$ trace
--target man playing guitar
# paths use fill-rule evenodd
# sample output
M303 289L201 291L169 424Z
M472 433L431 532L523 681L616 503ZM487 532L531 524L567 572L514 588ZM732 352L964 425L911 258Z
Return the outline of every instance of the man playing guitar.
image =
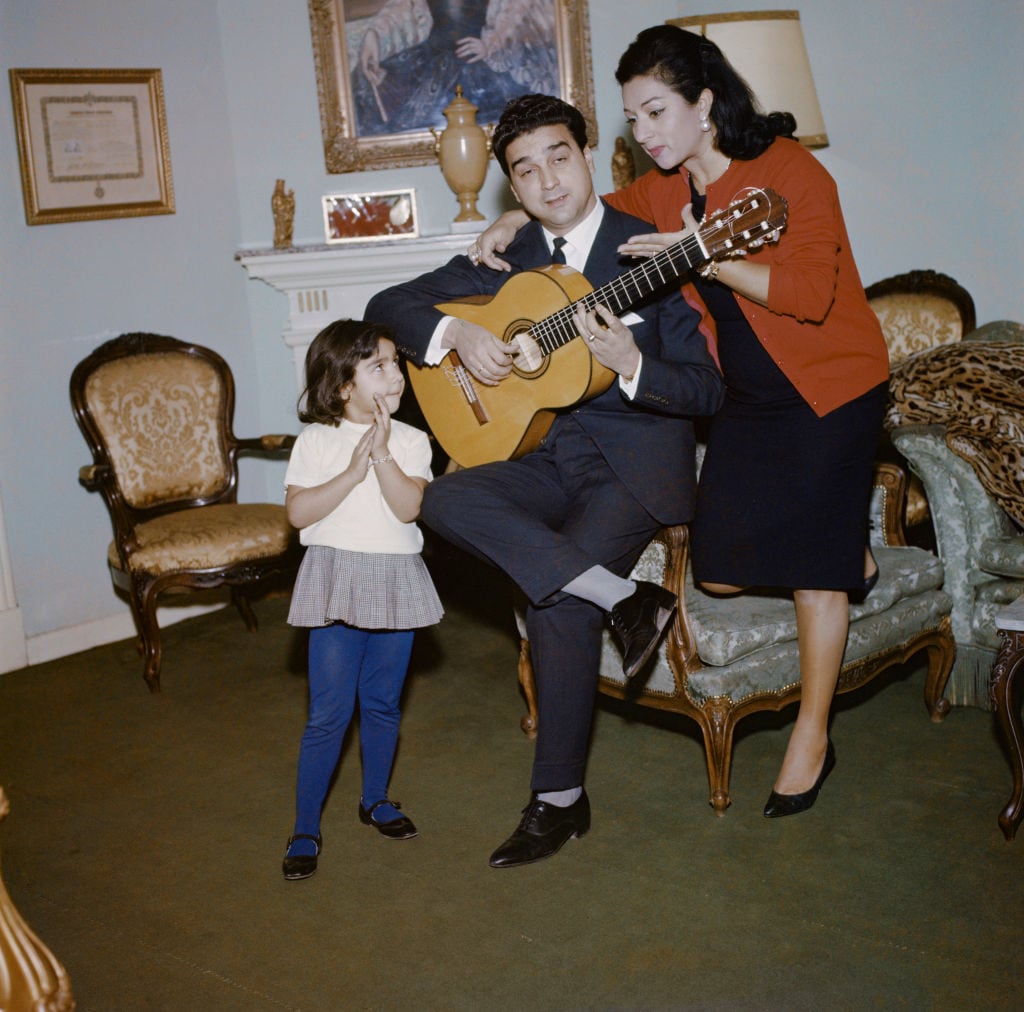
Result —
M691 520L696 486L692 416L714 413L722 398L721 376L697 327L698 317L669 282L619 318L602 304L574 309L571 316L582 346L614 379L604 390L559 411L536 447L513 459L482 463L437 478L425 490L421 518L452 543L502 569L529 598L526 620L538 693L538 729L529 803L516 830L490 857L492 868L514 867L551 856L571 837L582 837L590 828L590 807L583 781L598 675L603 624L607 620L618 639L627 678L637 674L654 651L675 609L675 596L660 586L627 578L642 551L660 527ZM493 151L521 205L533 218L503 253L514 274L559 261L581 272L592 285L603 285L631 265L616 248L651 226L602 203L592 187L594 166L581 113L555 97L529 94L509 102L493 132ZM490 388L533 366L522 346L478 323L458 318L436 307L465 297L494 297L509 277L460 255L439 269L376 295L367 306L366 319L392 326L399 351L416 367L428 368L453 353L476 382ZM538 318L531 306L522 305L521 316Z

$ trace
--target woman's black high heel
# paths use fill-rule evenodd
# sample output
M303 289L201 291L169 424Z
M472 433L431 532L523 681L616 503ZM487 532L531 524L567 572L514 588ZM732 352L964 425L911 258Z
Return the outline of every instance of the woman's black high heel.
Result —
M828 738L826 752L822 768L814 785L806 791L792 795L782 794L772 791L764 809L764 817L769 818L776 818L800 813L813 806L824 782L836 765L835 751L831 738Z
M869 550L869 554L875 566L874 572L869 576L864 579L861 586L848 592L848 596L850 603L858 604L863 602L878 583L880 572L877 561Z

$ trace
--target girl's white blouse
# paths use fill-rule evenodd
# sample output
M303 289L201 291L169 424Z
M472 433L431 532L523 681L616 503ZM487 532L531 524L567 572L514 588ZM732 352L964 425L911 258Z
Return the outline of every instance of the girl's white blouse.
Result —
M315 544L361 552L408 554L420 553L423 545L423 534L415 522L405 523L396 518L385 501L377 479L375 466L370 466L368 474L330 514L300 530L300 542L304 545ZM343 419L338 427L315 423L306 426L300 433L292 450L284 483L306 488L321 485L347 468L357 443L369 427ZM407 475L431 479L431 446L424 431L392 418L388 451Z

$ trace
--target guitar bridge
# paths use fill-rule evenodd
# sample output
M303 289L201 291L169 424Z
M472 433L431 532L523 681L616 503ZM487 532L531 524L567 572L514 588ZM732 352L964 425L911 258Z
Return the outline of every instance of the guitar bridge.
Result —
M448 355L449 363L443 367L444 374L452 385L458 387L477 420L478 424L485 425L490 421L479 397L471 375L459 358L456 352L452 351Z

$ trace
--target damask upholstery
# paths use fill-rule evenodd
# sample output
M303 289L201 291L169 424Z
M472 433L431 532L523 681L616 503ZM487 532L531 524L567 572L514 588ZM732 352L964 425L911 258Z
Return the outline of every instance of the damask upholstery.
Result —
M931 270L916 270L884 279L871 285L865 290L870 304L881 324L892 366L911 355L928 348L959 341L975 327L975 308L971 295L950 276Z
M781 709L799 700L800 690L795 614L791 596L749 593L732 597L711 597L695 587L688 567L688 527L665 528L645 550L631 574L636 578L658 583L678 594L679 607L667 635L640 679L644 683L638 693L624 682L621 655L609 634L605 632L600 673L600 692L644 707L684 714L697 721L703 732L712 808L722 815L731 802L729 786L733 732L740 719L756 711ZM880 569L880 581L863 603L851 606L851 625L837 692L849 692L922 650L927 651L928 669L924 693L926 705L933 720L941 720L950 706L942 696L953 660L954 643L950 627L951 597L942 590L943 568L938 557L920 548L905 546L898 524L905 493L905 475L893 464L886 464L879 470L878 527L873 550ZM519 678L531 712L520 722L527 733L536 732L535 690L523 615L517 612L521 640Z
M78 479L85 488L102 493L115 533L106 555L114 586L128 595L144 665L144 677L152 692L159 691L162 653L156 611L158 597L169 590L227 587L248 628L256 629L256 619L246 596L269 579L294 573L301 552L282 505L237 503L238 458L241 453L279 454L293 445L292 435L239 439L233 433L234 381L227 363L212 350L154 334L133 333L106 342L76 366L70 381L71 408L93 455L93 464L82 468Z
M995 624L995 613L1024 593L1024 533L985 489L972 464L949 445L945 425L900 425L891 431L892 442L920 477L931 505L938 549L946 575L944 588L952 600L951 624L958 648L946 695L952 704L990 708L988 682L999 645Z

